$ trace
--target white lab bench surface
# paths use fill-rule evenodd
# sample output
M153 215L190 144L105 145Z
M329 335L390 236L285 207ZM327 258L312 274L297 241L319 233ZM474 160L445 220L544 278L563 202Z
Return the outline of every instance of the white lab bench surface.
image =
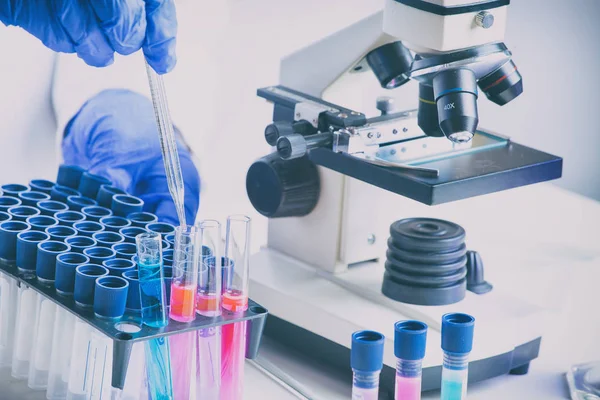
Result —
M507 375L469 385L469 399L569 399L569 392L564 375L571 365L600 359L600 315L593 306L598 303L598 283L600 279L600 249L598 227L600 220L600 203L559 188L551 184L541 184L491 195L491 200L484 197L448 204L445 210L432 212L434 216L453 220L453 214L466 229L469 248L482 251L487 280L497 286L510 287L514 295L546 309L550 313L549 323L545 326L539 357L533 361L528 374L523 376ZM259 355L291 376L317 399L350 399L351 383L347 378L305 357L266 339ZM486 259L485 241L493 241L496 252L500 249L506 253L501 262ZM470 218L464 208L488 206L495 202L495 207L489 209L489 218L481 218L475 211ZM265 385L260 398L289 398L267 392L270 385ZM439 392L430 392L423 395L424 399L439 399ZM475 238L468 232L485 231L487 238ZM511 264L510 259L519 260Z
M496 200L505 200L493 210L488 221L461 221L467 227L467 234L481 224L496 224L499 230L507 228L502 226L503 215L510 214L513 221L516 212L525 227L536 227L539 233L523 240L523 232L508 236L497 244L521 260L531 260L531 263L504 263L499 269L486 269L486 278L496 285L512 285L515 294L547 309L552 315L552 321L544 333L539 358L533 361L528 374L523 376L504 376L470 385L468 391L470 399L569 399L564 373L571 365L600 359L600 314L593 306L598 303L598 284L600 280L600 237L596 227L600 222L600 203L572 193L550 184L541 184L494 195ZM309 357L284 347L266 337L259 353L259 360L265 360L293 378L312 398L329 400L350 399L351 383L344 374L312 361ZM299 398L281 384L249 363L246 363L245 399L275 399L282 400ZM24 382L13 381L7 368L0 369L0 399L45 399L45 393L28 391ZM439 399L439 392L424 393L423 399ZM549 222L546 217L548 212L556 213L557 218ZM472 203L488 201L483 198L467 200ZM521 202L523 209L515 209L513 205ZM461 206L456 202L457 209L468 205ZM453 215L445 215L451 221Z

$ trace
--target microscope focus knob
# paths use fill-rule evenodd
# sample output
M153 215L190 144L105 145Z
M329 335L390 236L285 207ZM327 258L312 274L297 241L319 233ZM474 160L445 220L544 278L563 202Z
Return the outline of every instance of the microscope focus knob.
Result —
M376 103L376 107L381 113L381 115L386 115L394 112L395 110L395 101L393 97L383 96L381 96L377 98Z
M269 145L274 146L276 145L277 141L280 137L290 135L294 133L292 124L288 122L284 121L277 121L268 125L265 129L265 139Z
M492 27L494 23L494 18L493 14L487 11L480 11L475 17L475 23L479 26L485 29L488 29Z
M291 217L298 217L308 215L314 208L318 202L320 191L320 178L316 167L307 157L291 160L282 160L279 154L275 152L254 162L248 171L246 179L246 187L248 196L255 209L262 215L270 218Z

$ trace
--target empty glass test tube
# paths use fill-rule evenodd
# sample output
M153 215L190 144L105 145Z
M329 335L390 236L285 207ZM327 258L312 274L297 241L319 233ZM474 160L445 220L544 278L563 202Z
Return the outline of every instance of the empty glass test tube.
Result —
M113 345L112 340L89 325L81 320L77 319L75 325L74 341L71 354L71 362L68 387L67 400L103 400L110 397L111 391L112 357L112 349Z
M248 290L250 243L250 217L235 214L227 219L225 258L223 262L223 268L225 268L222 298L222 310L234 314L241 314L248 308ZM221 399L234 400L243 399L244 366L246 342L246 322L223 325L222 330L221 367Z
M200 258L198 246L197 226L178 226L175 230L174 257L172 267L173 276L172 277L170 301L170 318L180 322L192 322L195 318L196 295L198 282L198 271L200 262Z
M0 367L10 366L12 362L13 347L14 343L18 301L19 290L16 280L6 274L0 273Z
M198 276L198 292L196 310L198 314L208 317L214 317L221 314L221 279L222 275L221 236L220 222L212 220L205 220L198 224L199 230L201 255L201 264ZM213 327L199 330L196 335L196 391L198 400L214 400L219 399L221 380L221 327Z
M73 347L75 327L75 315L57 306L55 315L54 328L50 364L48 376L48 384L46 396L48 400L65 400L67 395L70 370L71 356Z
M19 287L17 314L15 329L15 336L12 361L12 367L11 374L13 378L20 379L26 379L28 376L30 365L31 350L33 346L35 325L37 318L37 292L23 284Z
M56 304L41 294L37 294L37 320L34 326L34 335L33 346L31 350L31 354L28 381L28 387L34 390L41 390L47 388L50 365L54 328L54 321L56 314Z
M353 373L352 400L378 400L379 379L381 370L383 366L384 335L374 331L359 331L352 334L351 357L351 366Z
M397 358L395 388L395 400L421 400L421 394L422 361L425 355L427 330L427 325L420 321L400 321L395 324L394 353Z
M465 400L467 395L468 363L469 355L472 349L474 326L475 319L468 314L456 313L451 314L445 314L442 318L442 329L441 329L443 357L441 392L441 400Z

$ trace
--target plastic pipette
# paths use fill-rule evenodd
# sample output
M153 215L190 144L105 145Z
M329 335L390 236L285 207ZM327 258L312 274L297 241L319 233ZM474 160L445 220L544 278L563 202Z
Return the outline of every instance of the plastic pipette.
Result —
M184 227L186 224L184 201L184 185L176 141L167 101L166 91L162 77L155 72L146 61L146 68L158 130L162 154L169 190L175 204L180 223Z

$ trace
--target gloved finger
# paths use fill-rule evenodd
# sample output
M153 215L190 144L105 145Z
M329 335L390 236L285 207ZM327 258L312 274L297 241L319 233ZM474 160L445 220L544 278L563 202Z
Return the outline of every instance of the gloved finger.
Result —
M176 208L169 191L167 180L162 159L161 159L154 164L150 170L145 172L144 178L136 184L136 195L144 200L144 210L156 214L159 218L159 220L175 224L179 224ZM191 225L195 220L199 205L200 197L200 180L198 172L195 165L192 160L188 151L180 145L178 147L181 167L184 183L185 196L184 203L187 224Z
M143 51L148 62L153 69L159 74L163 74L171 71L174 67L176 63L176 44L177 24L174 0L144 0L147 21L146 38L143 47Z
M56 16L65 32L70 38L73 43L78 56L84 60L88 65L99 67L110 65L114 60L114 52L103 33L98 25L95 15L87 2L72 2L56 1L51 3L55 9Z
M120 54L127 55L132 53L140 49L143 43L146 32L146 22L145 5L143 0L88 0L99 22L100 27L109 41L113 49Z

